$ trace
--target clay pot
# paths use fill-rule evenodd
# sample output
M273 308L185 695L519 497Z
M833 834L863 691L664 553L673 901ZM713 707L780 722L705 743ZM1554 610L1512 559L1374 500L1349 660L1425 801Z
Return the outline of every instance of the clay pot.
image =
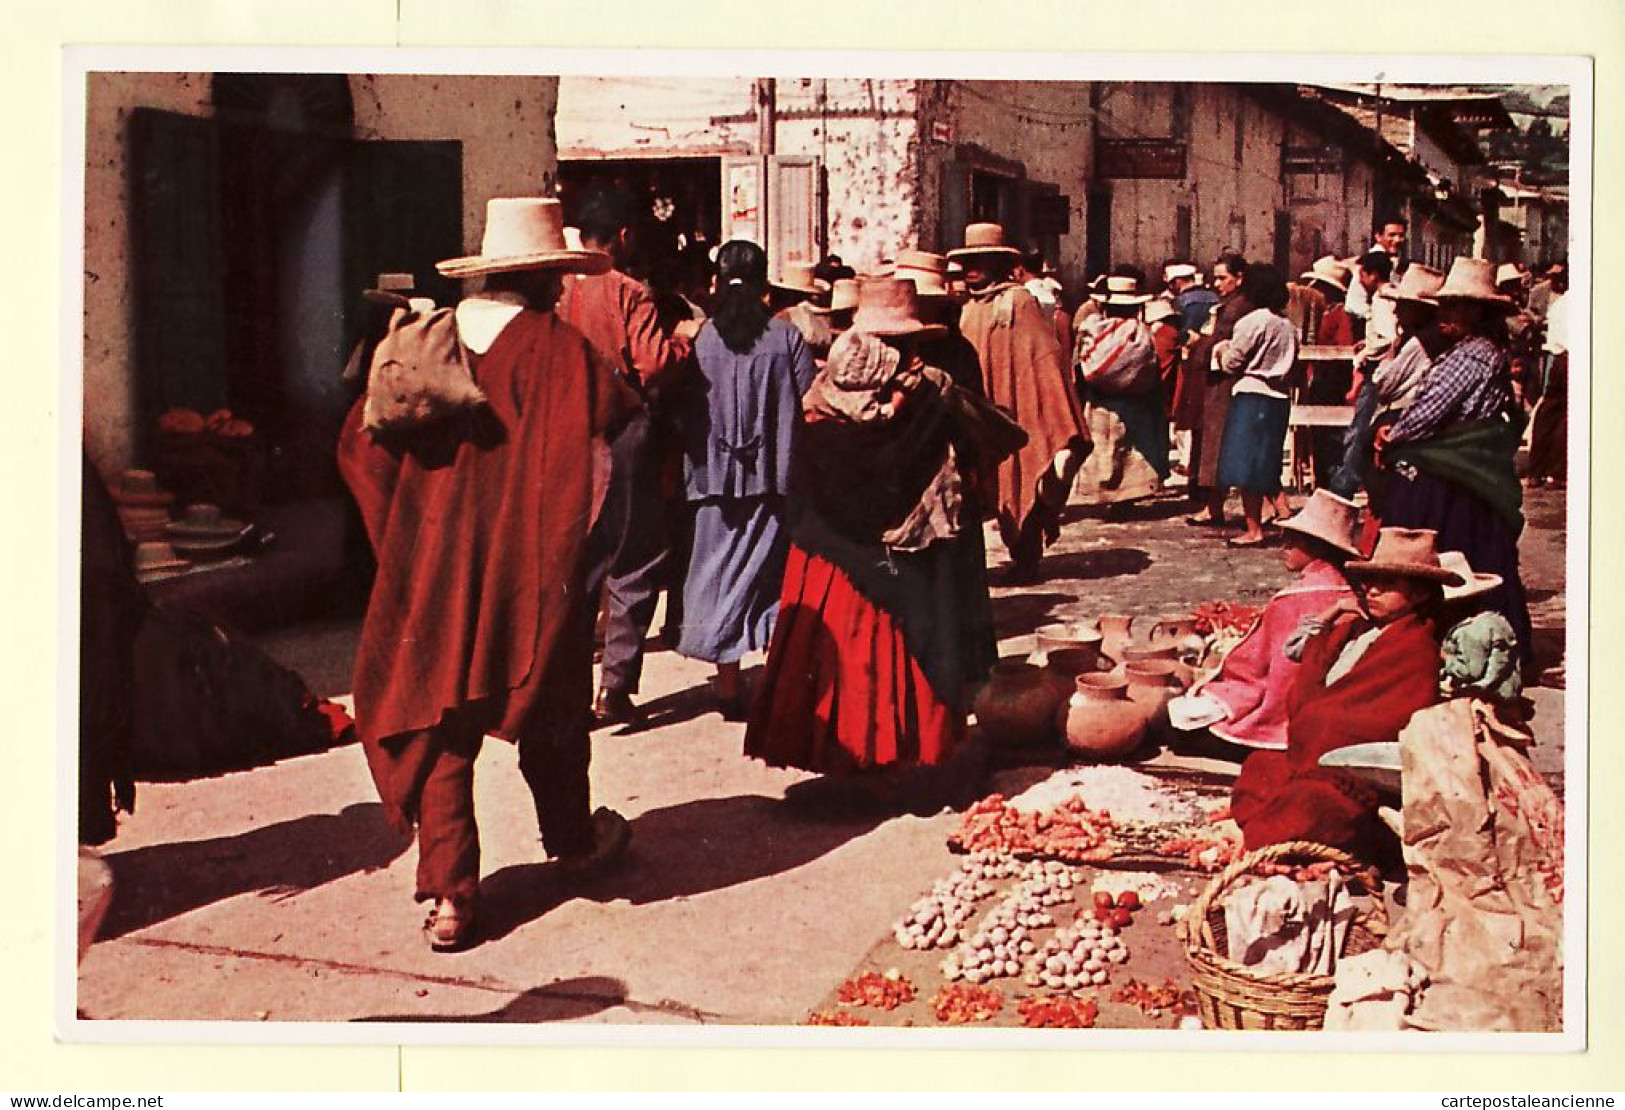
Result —
M1057 708L1063 707L1075 690L1077 677L1081 674L1098 673L1101 669L1099 652L1093 645L1086 647L1073 647L1048 651L1045 675L1055 695Z
M1039 628L1036 633L1036 649L1028 658L1028 662L1038 666L1045 666L1050 652L1078 648L1086 648L1098 651L1102 636L1098 627L1088 623L1075 624L1056 624Z
M1173 644L1181 661L1188 663L1197 662L1206 648L1206 638L1198 631L1196 618L1188 617L1166 617L1158 621L1151 630L1149 643L1153 648Z
M1079 675L1074 694L1063 707L1065 744L1078 756L1094 761L1118 759L1130 754L1140 745L1146 734L1149 718L1144 706L1129 699L1127 682L1120 676L1099 673Z
M988 683L977 696L972 707L978 724L990 743L1003 747L1033 747L1051 744L1055 738L1055 712L1060 696L1048 678L1046 671L1021 660L1007 660L994 665Z
M1127 697L1155 713L1165 710L1167 703L1185 688L1186 682L1181 671L1181 664L1174 660L1154 659L1125 664L1123 676L1127 684Z
M1132 643L1132 616L1121 614L1107 614L1099 617L1099 625L1102 636L1100 650L1114 665L1122 661L1122 651Z

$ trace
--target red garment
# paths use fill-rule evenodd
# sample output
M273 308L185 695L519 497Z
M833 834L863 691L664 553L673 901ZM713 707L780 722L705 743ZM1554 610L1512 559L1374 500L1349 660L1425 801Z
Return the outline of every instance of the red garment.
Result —
M1415 712L1438 701L1439 648L1431 624L1412 613L1386 627L1349 672L1328 688L1324 678L1343 647L1361 629L1358 620L1345 619L1309 642L1288 702L1288 746L1285 752L1260 751L1246 758L1232 793L1232 816L1243 830L1247 849L1294 840L1306 840L1346 850L1355 856L1370 859L1383 832L1377 813L1379 794L1349 774L1317 766L1322 754L1356 744L1395 740Z
M901 627L891 615L868 602L836 565L791 545L778 616L761 687L766 693L755 702L745 739L745 754L770 764L828 774L899 763L933 765L943 762L966 737L966 722L937 697L916 660L908 654Z
M1352 319L1345 309L1342 303L1338 302L1326 309L1320 320L1316 333L1315 340L1318 345L1335 346L1352 346L1355 342Z
M976 350L981 365L986 399L1005 409L1028 434L1028 444L1000 466L997 516L1001 530L1007 537L1018 533L1038 498L1040 480L1062 450L1074 449L1073 466L1081 465L1088 443L1087 427L1070 368L1056 339L1053 323L1026 289L1006 282L975 293L961 311L960 331Z
M549 314L528 310L518 313L475 364L476 378L489 399L489 408L417 432L407 444L387 446L362 433L360 403L349 412L339 442L339 466L357 501L379 564L362 632L354 683L358 736L366 743L435 726L451 709L473 706L487 729L510 738L538 699L538 685L580 582L579 563L591 516L591 440L612 430L636 409L636 398L578 331Z
M1225 657L1217 675L1201 691L1228 709L1227 719L1209 726L1210 732L1224 740L1251 748L1278 750L1287 748L1287 707L1300 667L1284 654L1285 642L1298 628L1304 617L1323 612L1341 598L1353 595L1340 570L1325 561L1316 560L1305 567L1298 580L1274 595L1248 633Z
M643 284L615 269L600 275L567 275L556 310L558 317L581 332L600 353L645 385L652 384L678 366L692 349L689 341L670 333L661 326L656 303Z

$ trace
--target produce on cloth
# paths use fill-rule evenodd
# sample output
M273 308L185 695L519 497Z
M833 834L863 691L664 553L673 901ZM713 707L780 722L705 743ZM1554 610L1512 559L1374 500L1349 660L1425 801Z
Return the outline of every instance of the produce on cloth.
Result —
M1203 800L1181 792L1155 777L1128 767L1101 764L1060 770L1009 800L1010 807L1025 812L1051 812L1066 802L1077 798L1091 810L1110 814L1115 822L1159 825L1196 822L1204 819L1207 806Z
M831 1010L819 1010L810 1014L804 1024L810 1026L847 1026L856 1027L869 1026L870 1022L865 1018L847 1011Z
M1176 980L1168 979L1158 988L1135 979L1131 979L1111 994L1111 1000L1118 1003L1133 1005L1152 1018L1160 1018L1164 1013L1193 1014L1197 1011L1195 991L1181 990Z
M989 1020L1003 1009L1003 997L996 989L975 985L950 983L943 986L929 1002L934 1015L940 1023L957 1025Z
M1038 951L1031 930L1056 924L1047 908L1070 900L1077 880L1069 869L1055 861L1033 861L1024 866L1022 881L982 920L974 934L944 960L941 966L942 975L950 981L962 978L973 984L1000 977L1012 977L1022 974L1022 963Z
M1109 981L1109 965L1125 963L1129 957L1128 948L1114 927L1098 923L1081 910L1073 925L1060 930L1037 951L1027 963L1024 981L1030 987L1044 986L1052 990L1076 991L1092 986L1101 986Z
M1022 1017L1023 1025L1030 1028L1092 1028L1098 1016L1098 1005L1094 999L1080 999L1069 996L1040 995L1023 998L1018 1003L1018 1011Z
M1080 799L1071 798L1047 812L1024 812L1010 805L1001 794L993 794L973 804L964 814L959 829L949 836L949 846L968 851L991 851L1040 855L1056 860L1075 863L1096 862L1112 858L1124 845L1114 837L1115 827L1110 813L1091 811Z
M838 987L837 998L842 1005L857 1006L871 1006L890 1011L902 1004L913 1000L917 993L913 983L900 974L891 972L884 974L867 972L846 980Z
M963 927L973 913L975 904L995 892L991 880L1010 877L1020 872L1023 864L1009 856L990 852L978 852L959 866L953 874L933 884L930 892L913 904L903 918L893 926L894 936L900 946L906 949L926 950L951 947L965 939Z

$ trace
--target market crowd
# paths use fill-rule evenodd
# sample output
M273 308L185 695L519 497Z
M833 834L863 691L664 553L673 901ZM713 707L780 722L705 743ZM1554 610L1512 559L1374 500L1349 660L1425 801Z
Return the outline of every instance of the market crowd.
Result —
M1227 252L1206 266L1170 259L1156 281L1122 265L1071 295L1041 254L1008 241L1000 225L973 223L945 256L898 243L893 259L862 276L833 257L772 272L762 246L738 239L714 248L702 282L623 272L635 216L626 197L607 191L584 198L568 228L555 199L492 199L480 254L440 262L442 275L479 282L456 306L435 307L398 280L372 293L390 310L371 339L337 453L378 562L354 673L355 723L387 814L419 844L416 889L433 949L460 949L478 938L479 844L472 769L487 734L514 741L546 851L568 875L596 875L623 857L632 829L621 815L590 802L591 730L635 718L644 651L663 594L667 644L714 667L714 710L744 724L743 755L892 792L900 769L950 766L966 752L972 703L997 658L983 526L990 521L1009 557L1008 583L1036 581L1069 497L1134 500L1184 477L1192 528L1235 546L1279 544L1291 579L1210 679L1169 708L1176 729L1233 752L1240 765L1232 809L1250 847L1297 838L1380 854L1377 798L1357 780L1318 763L1329 750L1394 738L1412 713L1454 690L1513 700L1532 645L1517 553L1522 489L1513 462L1535 401L1527 482L1561 483L1566 435L1565 274L1458 258L1448 274L1403 261L1404 224L1390 221L1357 259L1322 259L1292 282L1274 267ZM1353 415L1307 434L1314 494L1294 508L1282 483L1293 401ZM757 651L767 662L749 684L740 663Z

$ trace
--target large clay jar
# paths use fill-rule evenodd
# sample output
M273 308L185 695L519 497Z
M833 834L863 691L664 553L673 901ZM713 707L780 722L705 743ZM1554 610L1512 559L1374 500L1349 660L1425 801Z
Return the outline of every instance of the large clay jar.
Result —
M1090 646L1056 649L1048 652L1045 670L1046 678L1054 692L1057 709L1063 707L1075 690L1077 675L1100 672L1100 658L1097 648Z
M994 664L988 683L977 696L973 708L978 724L990 743L1002 747L1030 748L1053 744L1055 737L1055 713L1059 696L1042 669L1017 659Z
M1132 643L1132 616L1121 614L1110 614L1099 617L1099 625L1102 636L1100 651L1114 666L1122 661L1122 652Z
M1142 706L1128 698L1126 680L1116 675L1096 673L1079 675L1074 694L1063 709L1065 714L1064 733L1066 746L1081 758L1093 761L1120 759L1132 753L1143 741L1148 725L1148 715Z
M1098 650L1102 637L1100 630L1091 623L1076 624L1055 624L1039 628L1036 633L1036 649L1027 661L1037 666L1046 666L1049 652L1079 648Z
M1169 701L1183 690L1186 684L1180 664L1175 660L1152 659L1125 664L1123 676L1127 684L1127 697L1145 707L1153 716L1164 712Z

